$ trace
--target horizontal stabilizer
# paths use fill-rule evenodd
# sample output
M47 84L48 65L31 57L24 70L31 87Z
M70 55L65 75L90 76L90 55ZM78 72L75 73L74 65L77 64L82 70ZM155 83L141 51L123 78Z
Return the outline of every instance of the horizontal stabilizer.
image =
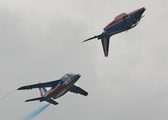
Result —
M41 102L42 102L44 97L39 97L37 98L29 99L24 102L36 101L39 100ZM49 99L45 100L45 101L55 105L59 104L57 102L51 99Z
M29 99L24 102L35 101L40 100L44 97L39 97L37 98Z
M51 99L50 99L46 100L46 101L52 104L56 105L59 104L55 101Z

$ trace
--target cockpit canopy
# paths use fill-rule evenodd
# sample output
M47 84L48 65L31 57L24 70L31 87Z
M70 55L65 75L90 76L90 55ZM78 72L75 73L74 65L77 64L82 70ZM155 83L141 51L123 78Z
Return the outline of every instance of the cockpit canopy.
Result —
M62 78L64 78L74 75L74 73L69 73L65 74Z
M115 20L122 17L127 16L127 13L122 13L120 14L113 19Z
M105 27L104 30L108 30L109 26L110 27L119 21L128 17L129 17L129 14L125 13L122 13L120 14L114 18L114 20Z

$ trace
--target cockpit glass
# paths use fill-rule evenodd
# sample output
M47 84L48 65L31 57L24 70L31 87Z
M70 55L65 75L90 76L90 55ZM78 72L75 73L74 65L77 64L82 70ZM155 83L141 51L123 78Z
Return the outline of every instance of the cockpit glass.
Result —
M67 73L69 74L65 74L62 78L64 78L74 75L74 73Z
M71 76L75 74L74 73L70 73L67 75Z
M120 14L113 19L115 20L128 14L125 13L122 13Z

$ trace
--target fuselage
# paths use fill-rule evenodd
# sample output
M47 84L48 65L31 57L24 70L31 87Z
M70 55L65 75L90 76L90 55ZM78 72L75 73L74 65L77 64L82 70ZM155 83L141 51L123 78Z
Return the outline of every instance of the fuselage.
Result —
M103 33L99 35L101 36L97 38L100 39L108 35L111 36L121 32L126 31L136 26L140 20L144 11L145 11L145 10L144 6L143 8L138 9L132 12L127 14L125 13L123 13L119 15L110 23L105 27Z
M55 99L58 98L67 93L76 82L80 77L82 75L78 74L66 74L66 75L62 77L59 83L55 85L55 87L50 89L44 96L44 99L40 101L44 101L48 99L53 98Z

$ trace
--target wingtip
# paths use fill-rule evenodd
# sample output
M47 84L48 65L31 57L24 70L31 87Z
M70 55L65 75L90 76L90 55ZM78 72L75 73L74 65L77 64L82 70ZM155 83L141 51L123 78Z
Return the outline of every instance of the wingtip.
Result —
M26 90L31 89L33 88L28 88L24 86L21 87L16 90Z
M88 94L88 92L86 92L85 91L84 96L87 96Z
M82 41L83 44L85 42L88 41L88 38L87 40Z
M17 89L17 90L21 90L21 87Z
M24 88L22 87L20 87L16 90L24 90Z
M87 39L81 42L85 42L99 37L100 36L96 36L95 34L95 36Z
M57 104L52 104L54 105L58 105L60 103L55 103Z

